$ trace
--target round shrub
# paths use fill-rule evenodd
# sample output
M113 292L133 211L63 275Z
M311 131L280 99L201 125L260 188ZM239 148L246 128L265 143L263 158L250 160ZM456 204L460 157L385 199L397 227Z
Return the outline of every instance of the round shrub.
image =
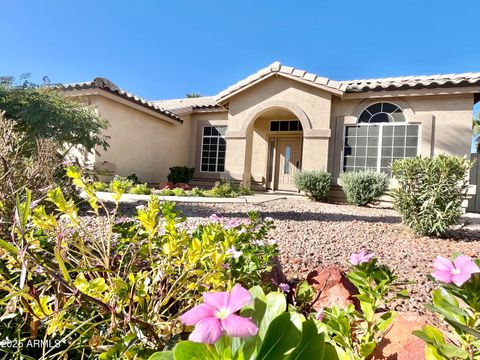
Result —
M129 193L132 194L145 195L149 195L151 194L151 190L146 183L144 184L139 184L135 185L130 189Z
M316 201L325 201L327 198L328 192L331 186L331 175L324 171L302 171L295 174L294 179L296 187L301 191L304 191L308 197Z
M388 186L388 179L386 175L372 170L367 171L343 173L340 177L343 190L346 196L346 200L350 204L361 206L365 206L376 201L386 190Z
M420 235L433 235L440 236L445 234L451 225L456 224L462 213L462 203L467 194L469 183L468 175L474 161L463 158L452 156L440 155L436 157L418 157L395 161L391 167L392 173L399 183L399 187L392 190L394 205L401 215L404 223L412 228L414 232Z

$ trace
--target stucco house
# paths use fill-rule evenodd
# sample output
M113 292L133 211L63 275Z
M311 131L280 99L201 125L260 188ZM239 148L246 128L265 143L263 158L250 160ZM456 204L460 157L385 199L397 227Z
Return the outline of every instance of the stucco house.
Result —
M110 128L106 132L109 137L110 148L105 152L100 149L92 160L98 169L106 169L112 174L128 175L135 172L144 182L155 183L164 182L171 166L182 165L195 167L195 183L206 184L220 178L230 178L249 183L256 189L294 191L293 176L299 170L325 170L331 173L335 183L342 172L370 169L388 173L389 164L394 160L417 155L428 156L442 153L462 156L470 154L473 106L479 100L480 86L480 73L471 73L425 76L413 76L344 81L336 81L275 62L213 96L181 99L146 101L119 88L107 79L98 78L91 82L63 85L66 92L96 107L101 116L110 121Z

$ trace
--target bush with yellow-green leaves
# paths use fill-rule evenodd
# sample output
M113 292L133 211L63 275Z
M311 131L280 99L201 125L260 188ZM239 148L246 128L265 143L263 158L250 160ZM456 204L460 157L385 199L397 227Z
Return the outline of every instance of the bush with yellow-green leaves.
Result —
M89 359L148 358L152 352L167 348L184 336L184 328L178 317L198 302L205 291L227 291L237 282L247 287L262 284L261 275L271 269L271 261L278 251L275 242L261 241L273 225L272 221L252 212L247 219L226 221L213 215L209 224L199 226L192 232L187 232L181 225L184 219L171 202L161 202L153 196L145 207L139 207L135 217L121 217L118 210L121 188L114 194L115 204L113 208L104 204L96 197L93 182L83 179L76 167L69 167L67 173L77 187L84 191L91 209L103 231L93 230L86 224L74 202L66 199L59 188L49 190L47 200L55 206L55 212L48 212L44 206L36 206L28 191L23 199L17 198L17 213L12 239L0 239L0 318L3 338L15 339L20 343L29 339L48 339L51 346L32 348L0 348L0 353L36 359L79 358Z

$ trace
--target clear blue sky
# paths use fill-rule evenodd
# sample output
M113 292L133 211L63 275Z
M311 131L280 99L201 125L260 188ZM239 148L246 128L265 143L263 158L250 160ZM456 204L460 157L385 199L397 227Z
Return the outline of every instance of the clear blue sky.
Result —
M215 94L226 87L276 60L337 80L402 75L480 71L480 49L478 45L480 1L343 1L227 0L223 1L73 0L0 0L0 32L2 40L0 58L0 75L19 75L30 71L37 82L46 74L53 82L72 82L87 81L99 76L107 77L123 88L149 99L183 97L185 93L195 91L207 95Z

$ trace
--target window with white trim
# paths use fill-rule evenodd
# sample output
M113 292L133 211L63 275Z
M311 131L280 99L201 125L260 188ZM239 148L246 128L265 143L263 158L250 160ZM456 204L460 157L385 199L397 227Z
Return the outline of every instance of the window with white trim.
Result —
M225 138L226 126L204 126L202 136L202 144L201 167L201 172L224 172L226 146L226 142Z
M390 164L395 160L418 156L420 129L418 124L410 124L406 122L403 112L398 106L390 103L377 103L368 107L362 112L356 125L346 125L345 130L343 168L343 172L350 172L370 170L375 170L383 173L390 174Z

